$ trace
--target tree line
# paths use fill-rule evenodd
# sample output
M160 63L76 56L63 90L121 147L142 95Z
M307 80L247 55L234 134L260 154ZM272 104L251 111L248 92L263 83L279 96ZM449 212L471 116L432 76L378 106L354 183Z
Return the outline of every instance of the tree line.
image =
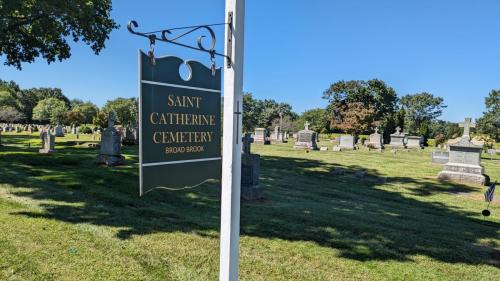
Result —
M301 114L294 113L291 106L286 103L280 103L273 100L262 100L254 99L251 93L246 93L243 100L244 110L243 126L245 131L252 131L257 127L263 127L271 130L276 125L282 122L284 131L296 131L302 129L306 120L310 123L309 128L320 133L345 133L355 135L370 134L376 126L383 132L385 141L389 141L390 135L399 127L403 131L412 135L420 135L426 138L449 139L460 136L461 130L457 123L439 120L446 106L442 97L435 96L427 92L406 95L399 97L394 89L381 80L374 79L366 81L359 80L339 81L332 84L324 91L322 98L328 101L328 107L308 110ZM500 137L500 127L499 90L492 90L486 98L485 103L487 110L477 121L477 132L488 136L498 141Z
M306 121L310 123L310 129L320 133L345 133L355 135L370 134L376 126L384 133L384 137L387 141L398 126L404 131L413 135L421 135L427 138L448 139L460 136L461 132L458 124L438 119L446 107L443 98L424 92L398 97L394 89L381 80L374 79L366 81L356 80L334 82L325 90L322 97L328 101L328 107L311 109L299 114L295 113L290 104L269 99L260 100L253 97L252 93L243 93L243 130L250 133L259 126L271 130L277 125L281 125L282 130L291 132L303 129ZM119 98L109 101L101 108L91 102L77 99L69 100L59 88L40 88L22 89L13 81L7 82L0 79L0 121L14 123L63 124L72 125L91 124L102 128L106 126L108 114L113 111L121 125L136 125L138 118L138 101L134 98ZM492 90L485 99L486 111L477 121L476 131L500 142L500 90Z
M129 125L133 126L137 124L138 116L138 102L136 98L119 98L109 101L101 108L89 101L85 102L79 99L68 99L59 88L38 88L22 89L13 81L7 82L0 79L0 122L17 123L28 123L60 125L73 125L92 124L97 127L104 128L107 122L109 112L114 111L118 123L125 125Z

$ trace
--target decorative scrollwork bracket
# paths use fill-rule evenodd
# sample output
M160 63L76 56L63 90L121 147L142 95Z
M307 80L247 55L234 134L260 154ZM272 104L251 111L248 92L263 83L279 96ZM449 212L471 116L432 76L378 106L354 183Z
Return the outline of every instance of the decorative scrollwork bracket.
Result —
M213 69L215 68L214 60L215 56L221 56L226 58L227 67L230 68L232 63L231 57L232 51L232 12L228 16L228 23L202 25L172 28L148 32L141 32L134 30L139 26L136 20L132 20L127 24L127 28L130 33L140 36L148 38L150 45L149 55L150 55L152 64L154 64L154 46L156 41L164 42L191 49L208 53L210 55ZM227 25L228 25L228 37L226 45L228 55L227 56L216 51L215 48L216 38L215 33L211 27L221 25ZM179 39L200 30L206 31L210 37L210 44L208 48L203 45L203 39L208 36L203 35L199 35L196 46L186 44L179 42ZM184 31L176 36L173 36L174 32L179 30Z

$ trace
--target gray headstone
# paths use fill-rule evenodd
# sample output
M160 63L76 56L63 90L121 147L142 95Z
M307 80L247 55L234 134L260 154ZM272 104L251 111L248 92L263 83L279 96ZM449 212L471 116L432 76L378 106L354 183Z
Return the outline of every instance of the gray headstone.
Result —
M382 149L383 147L383 136L380 132L379 134L379 129L377 126L374 133L369 135L369 139L368 142L365 142L365 145L369 146L376 149Z
M406 134L401 132L401 128L397 126L396 131L396 132L390 135L390 141L389 145L392 147L397 148L404 148L405 146L405 142Z
M64 134L63 127L59 125L57 125L54 129L54 133L56 137L62 137L66 136Z
M298 132L297 140L295 143L294 148L299 149L306 149L317 150L318 148L316 142L317 137L317 133L313 131L309 130L308 126L311 124L309 122L305 122L305 129Z
M116 130L114 126L115 118L113 112L109 113L108 125L101 137L100 152L97 161L98 164L104 164L108 166L113 166L120 165L124 163L124 158L121 154L121 137L120 133Z
M43 148L39 149L39 153L46 154L55 152L55 136L50 133L50 131L46 130L42 130L40 134L40 138L42 141L42 147Z
M451 154L447 151L443 151L437 150L438 151L433 151L431 155L431 162L433 163L440 164L444 164L448 163L449 159L449 154Z
M341 135L339 139L339 148L343 150L347 149L348 150L354 150L355 148L355 140L354 136L350 135Z
M443 166L443 171L438 174L438 179L442 180L483 185L487 183L487 178L484 174L484 168L481 164L481 154L484 143L472 141L470 138L470 130L472 123L471 122L471 118L466 118L462 126L464 127L464 133L462 137L449 142L449 161Z
M270 144L269 138L268 138L267 134L267 130L264 128L255 128L254 135L254 143L257 144Z
M406 148L410 149L414 148L418 148L420 149L424 147L424 137L422 136L406 136L405 140L405 144Z

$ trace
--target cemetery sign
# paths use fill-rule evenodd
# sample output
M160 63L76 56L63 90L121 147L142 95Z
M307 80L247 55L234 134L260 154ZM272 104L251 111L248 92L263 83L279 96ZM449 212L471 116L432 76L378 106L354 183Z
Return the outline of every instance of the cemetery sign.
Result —
M184 61L179 58L172 56L157 58L151 64L151 57L139 50L139 65L140 99L139 104L140 142L140 192L141 196L146 192L158 187L171 188L181 188L200 184L209 179L220 179L221 173L221 69L211 69L196 61ZM184 63L190 72L189 78L183 79L179 73L179 69Z

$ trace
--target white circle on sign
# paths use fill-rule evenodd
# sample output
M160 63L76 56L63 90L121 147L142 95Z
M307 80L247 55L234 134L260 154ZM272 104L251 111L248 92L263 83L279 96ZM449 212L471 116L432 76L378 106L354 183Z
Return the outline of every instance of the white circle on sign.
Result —
M182 80L183 79L185 81L189 81L191 78L192 72L191 68L188 64L184 63L182 63L179 67L179 74Z

